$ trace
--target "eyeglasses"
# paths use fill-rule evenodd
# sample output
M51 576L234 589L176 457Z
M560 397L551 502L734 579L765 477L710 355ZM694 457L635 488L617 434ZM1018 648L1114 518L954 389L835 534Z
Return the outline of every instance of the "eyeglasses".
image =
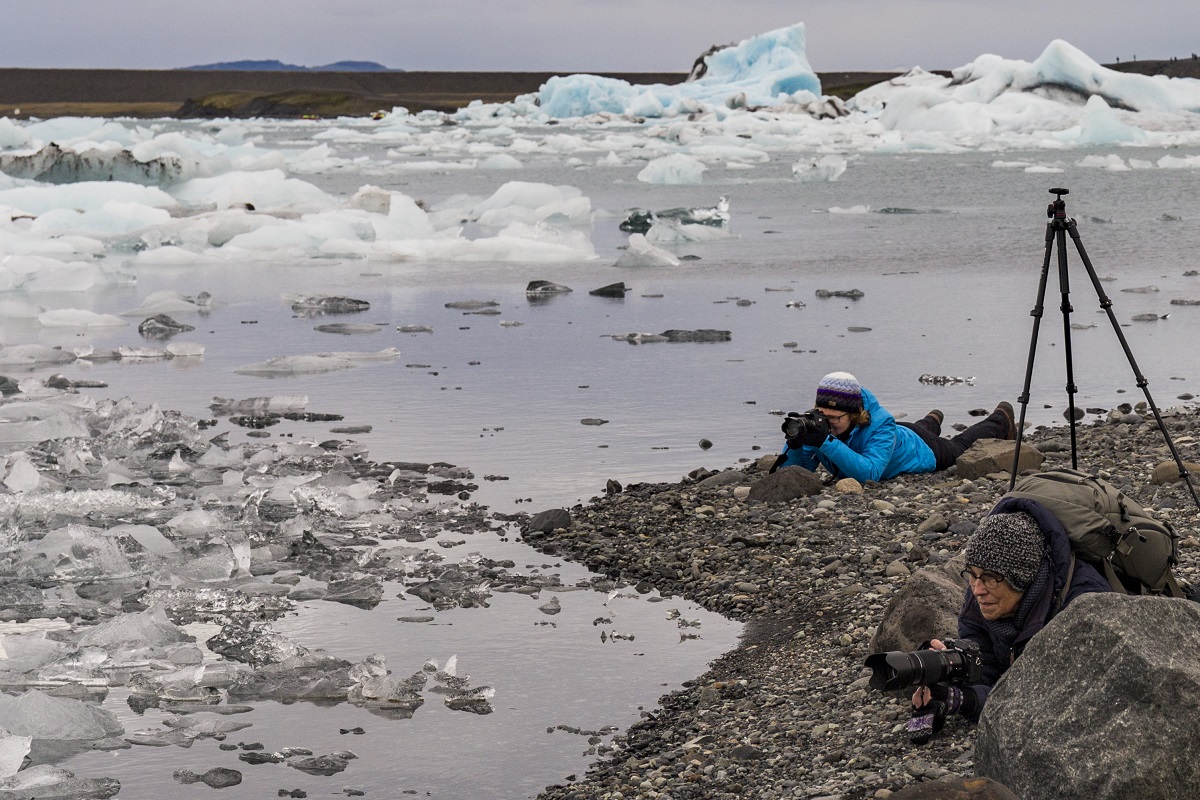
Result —
M830 421L838 421L842 419L846 418L850 415L846 413L834 413L832 414L821 411L821 412L826 419Z
M984 572L977 574L973 573L970 569L964 569L958 574L969 584L978 583L990 590L995 588L1006 579L1002 576L993 572Z

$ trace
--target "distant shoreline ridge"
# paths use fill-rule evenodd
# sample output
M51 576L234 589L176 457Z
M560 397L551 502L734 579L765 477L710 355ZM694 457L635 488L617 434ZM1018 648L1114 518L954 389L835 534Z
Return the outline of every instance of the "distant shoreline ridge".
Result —
M476 71L329 70L203 69L188 68L153 70L0 68L0 116L27 117L85 116L154 118L180 116L360 116L401 106L414 113L429 110L451 113L478 99L485 103L505 103L520 95L537 92L551 77L586 73L624 80L632 84L679 84L687 78L686 72L648 73L615 73ZM817 71L823 93L847 99L869 86L906 74L900 71ZM1102 66L1121 72L1200 78L1200 59L1181 59L1119 62ZM947 70L928 70L947 76Z

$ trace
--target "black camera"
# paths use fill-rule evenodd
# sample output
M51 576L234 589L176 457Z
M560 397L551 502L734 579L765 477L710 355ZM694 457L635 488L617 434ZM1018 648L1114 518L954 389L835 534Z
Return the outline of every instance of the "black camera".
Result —
M829 433L830 428L828 420L821 412L815 409L811 409L803 413L789 412L781 425L781 429L788 440L795 439L813 433L822 438L826 437Z
M950 683L965 687L982 681L982 662L978 644L969 640L945 640L946 650L922 649L911 652L895 651L874 654L867 657L865 665L873 671L869 684L874 689L882 691L899 690L916 686L931 686L938 683Z

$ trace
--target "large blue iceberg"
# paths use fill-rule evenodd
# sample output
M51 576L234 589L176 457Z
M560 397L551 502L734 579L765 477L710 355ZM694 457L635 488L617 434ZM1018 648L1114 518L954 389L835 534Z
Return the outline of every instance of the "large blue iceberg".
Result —
M658 117L692 113L710 108L738 108L812 102L821 95L820 81L807 60L804 23L761 34L704 56L706 67L703 77L676 85L632 85L622 80L583 74L553 77L542 86L537 96L542 111L552 118L568 118L603 113Z

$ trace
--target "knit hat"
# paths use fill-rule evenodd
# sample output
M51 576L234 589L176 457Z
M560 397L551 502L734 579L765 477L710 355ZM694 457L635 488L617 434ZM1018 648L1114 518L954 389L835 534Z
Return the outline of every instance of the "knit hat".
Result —
M853 375L845 372L833 372L824 376L819 383L817 388L815 406L853 413L863 410L863 403L860 384Z
M1036 520L1026 512L993 514L984 518L968 541L965 548L965 564L1000 574L1015 588L1020 591L1027 589L1037 575L1045 547L1044 535Z

